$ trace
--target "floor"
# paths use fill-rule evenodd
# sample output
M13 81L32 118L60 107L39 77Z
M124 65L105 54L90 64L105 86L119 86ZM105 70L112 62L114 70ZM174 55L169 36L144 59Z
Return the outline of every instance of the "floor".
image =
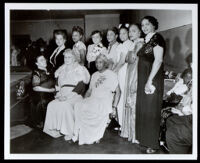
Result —
M112 130L106 130L104 136L99 144L87 145L85 145L79 146L78 143L69 143L64 140L64 137L62 137L55 139L47 135L40 130L38 129L34 129L29 133L20 137L11 140L11 154L18 153L23 154L78 154L144 154L145 152L145 148L140 146L136 144L133 144L125 139L120 137L116 131ZM159 150L159 151L154 154L164 154L166 153L161 150Z

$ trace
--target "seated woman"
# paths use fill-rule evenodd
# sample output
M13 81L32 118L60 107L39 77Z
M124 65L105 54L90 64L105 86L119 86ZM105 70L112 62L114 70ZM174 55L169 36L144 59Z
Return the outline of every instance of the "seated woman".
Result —
M90 85L88 90L86 94L86 98L83 100L77 103L74 108L75 110L75 120L74 135L72 139L74 142L79 141L79 145L86 144L92 144L96 142L98 143L101 138L103 137L109 118L109 114L112 113L112 106L113 96L112 94L116 89L118 85L118 81L117 76L115 73L108 69L108 60L106 56L102 54L100 54L96 59L96 66L98 70L97 72L96 72L92 75Z
M76 89L78 85L82 82L86 84L89 82L90 78L89 72L87 70L84 66L82 66L76 62L76 56L73 51L74 50L68 49L66 49L63 54L64 56L64 64L56 70L55 75L56 79L58 76L58 80L57 93L54 100L49 103L47 107L47 111L45 123L43 131L51 136L55 138L65 135L65 140L71 140L73 132L74 126L74 104L83 98L82 97L82 96L76 92Z
M190 86L192 79L192 71L189 67L189 69L185 69L183 73L181 74L181 78L179 80L174 86L173 88L166 93L166 97L163 97L167 100L164 100L163 105L164 108L168 106L174 106L178 104L185 95L184 95L188 90Z
M44 56L42 55L38 55L35 59L35 63L37 67L33 72L32 79L32 86L33 90L32 90L30 95L31 105L30 109L31 107L30 117L32 125L40 128L42 127L44 122L46 111L47 104L52 100L54 96L53 92L55 92L55 88L54 87L55 83L53 77L51 73L47 71L47 62Z
M166 134L166 141L169 151L170 154L186 154L191 153L192 143L192 89L190 88L179 104L175 107L173 107L171 108L172 116L169 117L166 122L166 129L167 127Z

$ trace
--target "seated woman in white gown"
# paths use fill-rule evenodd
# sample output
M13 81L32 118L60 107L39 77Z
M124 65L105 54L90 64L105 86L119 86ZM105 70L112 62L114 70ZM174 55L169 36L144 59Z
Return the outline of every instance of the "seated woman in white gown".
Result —
M64 58L64 64L57 69L55 73L55 77L58 78L58 84L57 89L58 91L55 97L55 100L52 101L48 104L44 128L43 131L49 135L55 138L65 135L65 140L71 140L73 134L74 126L74 104L78 101L82 99L82 96L74 89L77 89L78 84L80 88L80 83L85 83L85 84L89 83L90 77L89 73L85 67L80 65L76 61L76 57L72 49L66 49L64 53L63 52Z
M109 114L113 112L114 109L112 109L113 95L112 93L117 89L118 83L117 75L113 72L111 70L107 69L108 65L108 60L106 56L102 54L100 54L96 59L95 63L98 71L96 72L92 75L90 85L88 90L86 93L85 99L81 101L76 103L74 107L75 111L75 120L74 135L72 139L74 142L79 141L78 143L79 145L86 144L92 144L96 142L98 143L101 138L103 137L109 118Z

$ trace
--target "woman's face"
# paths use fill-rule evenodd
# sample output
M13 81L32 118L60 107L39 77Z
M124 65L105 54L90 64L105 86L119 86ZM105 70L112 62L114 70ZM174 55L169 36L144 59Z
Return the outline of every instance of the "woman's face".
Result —
M126 29L122 28L121 30L120 28L120 32L119 36L121 41L123 42L127 40L128 40L128 31Z
M102 40L102 39L99 33L95 33L97 34L92 35L92 40L94 44L97 44L101 42Z
M43 56L39 56L37 59L36 65L39 67L46 68L47 67L47 63L45 57Z
M105 65L103 59L99 58L97 58L96 62L95 62L97 70L99 71L103 71L105 69Z
M115 42L118 36L119 35L117 35L111 30L110 29L107 33L107 39L109 43L114 42Z
M72 33L72 38L75 43L79 41L80 39L81 41L82 36L79 32L75 31Z
M148 19L143 19L141 23L143 33L144 32L147 36L148 33L152 33L155 32L155 28L152 23L150 23Z
M136 25L132 25L129 29L129 36L130 40L134 41L136 39L140 37L141 33L141 32Z
M59 47L63 45L64 45L66 41L63 37L63 36L59 34L60 35L55 35L55 41L58 47L59 45Z
M69 65L75 62L75 58L73 54L70 52L66 52L64 55L64 63L67 65Z

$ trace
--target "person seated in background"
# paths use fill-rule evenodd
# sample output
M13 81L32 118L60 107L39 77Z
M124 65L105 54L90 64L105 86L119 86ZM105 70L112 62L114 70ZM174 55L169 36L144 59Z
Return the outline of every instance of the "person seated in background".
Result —
M81 65L85 65L86 50L86 46L85 45L81 40L83 36L84 33L82 28L78 26L74 26L72 30L72 38L75 44L73 45L73 49L75 53L78 57L78 61Z
M17 47L14 45L12 45L11 48L11 61L10 59L11 63L11 66L20 66L20 64L18 60L19 57L17 56L19 55L21 50Z
M164 100L163 106L164 108L168 106L173 106L178 104L183 97L185 92L188 91L190 85L192 80L192 71L189 67L189 69L185 69L183 73L181 74L180 78L171 90L170 90L166 93L166 97L163 97L167 100Z
M45 58L41 53L40 55L36 56L35 61L36 68L33 70L32 77L32 90L30 94L30 101L31 105L30 109L30 115L31 124L33 127L37 127L42 128L43 126L44 121L46 113L46 108L48 103L53 99L55 90L54 85L55 87L55 81L52 75L47 69L47 62Z
M64 135L65 137L63 138L67 141L70 141L72 137L73 133L74 125L74 104L82 99L81 93L83 92L82 89L84 89L84 84L88 84L90 79L90 77L89 73L85 67L80 65L77 61L76 55L75 55L74 51L70 49L66 49L63 54L64 56L64 64L57 69L55 73L55 78L58 78L58 82L56 88L57 92L54 100L49 103L47 107L47 111L44 128L43 131L44 132L51 136L55 138L57 138Z
M190 87L186 94L181 101L177 106L171 108L172 116L169 117L166 122L166 143L170 154L187 154L193 152L191 151L192 147L192 88Z
M77 140L79 145L88 144L99 143L100 139L103 137L109 118L109 114L115 111L116 105L116 102L113 102L113 94L116 90L118 85L118 81L117 76L113 71L108 69L109 63L109 62L106 56L102 54L98 55L95 62L96 62L96 66L98 70L97 72L96 72L92 75L90 85L88 91L86 92L85 99L81 100L82 101L76 103L74 107L75 113L75 123L73 137L72 139L75 143ZM112 107L112 103L115 106Z

